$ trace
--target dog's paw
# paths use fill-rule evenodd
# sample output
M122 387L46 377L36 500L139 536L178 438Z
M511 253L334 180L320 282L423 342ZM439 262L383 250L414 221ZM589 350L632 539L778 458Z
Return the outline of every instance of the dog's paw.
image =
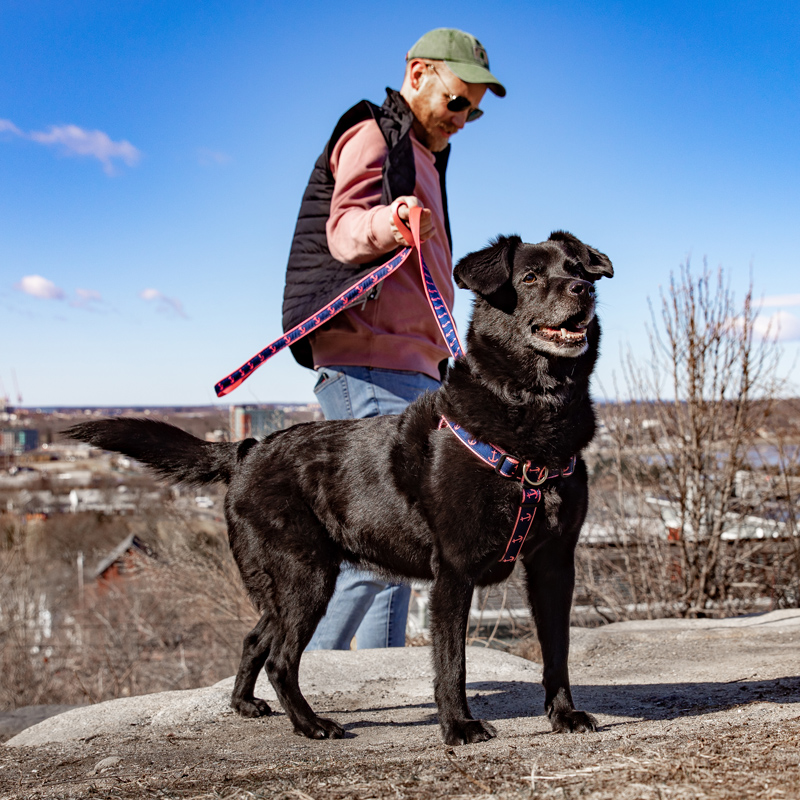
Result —
M345 734L344 729L332 720L320 717L315 717L309 721L302 721L295 724L294 733L313 739L339 739L344 738Z
M556 712L550 717L553 732L558 733L583 732L591 732L596 731L598 727L598 723L595 717L587 712L576 710L572 710Z
M231 704L235 711L240 715L247 718L256 718L269 715L272 713L270 706L262 699L253 697L251 700L244 700L232 701Z
M446 744L451 745L459 745L475 743L488 740L496 737L497 733L494 727L489 723L483 720L460 720L443 726L443 737Z

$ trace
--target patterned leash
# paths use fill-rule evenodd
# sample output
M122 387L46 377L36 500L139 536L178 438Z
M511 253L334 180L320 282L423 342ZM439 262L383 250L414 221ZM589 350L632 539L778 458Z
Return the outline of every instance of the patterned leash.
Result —
M419 254L420 272L428 301L449 350L455 360L463 355L463 349L458 337L453 318L444 301L423 258L420 228L421 207L409 207L409 227L398 216L399 205L394 212L394 223L408 245L388 261L376 268L317 312L272 342L232 373L215 384L215 392L219 398L229 394L270 358L288 346L308 335L333 317L367 296L373 288L403 265L415 248Z

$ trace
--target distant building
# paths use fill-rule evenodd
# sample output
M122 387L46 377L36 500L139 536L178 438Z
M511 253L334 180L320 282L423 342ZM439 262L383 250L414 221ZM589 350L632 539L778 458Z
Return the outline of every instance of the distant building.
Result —
M22 489L6 501L6 511L17 514L24 514L26 518L35 515L47 516L54 513L62 513L69 510L69 500L67 495L57 494L50 490L34 490Z
M157 558L155 551L137 536L132 534L127 537L99 564L94 573L95 580L106 585L117 583L119 579L134 573L143 559L153 559Z
M135 513L138 509L137 500L130 497L127 493L119 491L120 486L117 491L113 491L94 488L80 489L72 489L69 493L69 511L73 513L80 512L99 512L105 514L116 514Z
M305 422L323 420L324 416L318 403L308 403L306 404L289 404L277 406L286 413L287 426Z
M13 428L11 429L3 429L0 435L0 452L19 455L25 452L37 449L39 445L39 435L37 430L24 428Z
M249 437L262 438L275 431L283 429L285 425L285 412L281 409L271 406L244 405L244 406L230 406L230 428L232 441L240 441Z

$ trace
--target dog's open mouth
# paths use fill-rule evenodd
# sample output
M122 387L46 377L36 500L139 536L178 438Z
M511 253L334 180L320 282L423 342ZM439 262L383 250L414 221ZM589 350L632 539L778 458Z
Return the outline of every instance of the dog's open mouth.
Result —
M584 346L587 342L587 332L588 322L585 315L581 314L567 320L558 327L536 326L532 328L533 335L538 339L560 346L567 347Z

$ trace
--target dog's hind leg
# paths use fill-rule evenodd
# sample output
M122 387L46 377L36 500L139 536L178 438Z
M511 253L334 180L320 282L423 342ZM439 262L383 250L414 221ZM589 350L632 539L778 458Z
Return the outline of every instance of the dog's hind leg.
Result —
M275 630L273 641L266 658L265 669L283 707L292 722L295 732L313 739L342 738L345 732L335 721L317 716L304 697L300 689L298 676L301 657L325 611L335 586L339 567L320 566L312 572L307 561L301 568L287 569L278 588L277 600L283 613L274 620Z
M431 630L435 674L434 688L443 738L447 745L467 744L487 740L497 735L495 729L486 721L473 719L467 703L465 681L465 642L469 610L473 588L470 582L448 571L440 571L430 591Z
M300 659L326 609L335 587L342 556L325 528L303 503L292 497L291 487L272 483L268 495L262 487L243 484L231 488L226 503L231 548L247 591L263 615L254 629L245 637L241 660L232 696L232 706L244 716L259 716L271 712L266 703L253 696L258 674L263 667L296 731L312 738L340 738L344 732L336 723L316 716L301 693L298 678Z
M545 710L554 732L578 732L593 731L597 729L597 721L591 714L575 709L571 693L568 666L569 644L569 624L575 576L573 551L561 540L554 536L548 544L524 561L526 570L528 595L543 655L543 684L545 691Z
M245 637L242 656L233 691L231 704L242 716L255 717L272 713L266 701L253 696L259 671L264 668L281 704L292 722L296 732L312 738L341 738L344 734L342 728L333 721L317 717L301 693L298 678L300 658L325 610L334 589L338 572L338 564L312 565L307 558L303 564L283 565L280 582L271 582L269 593L262 601L265 611L255 628Z
M254 697L254 692L258 674L265 663L269 652L270 640L269 632L271 617L271 612L267 611L263 614L258 623L247 635L244 640L242 656L236 678L231 700L231 705L241 716L254 718L271 714L270 706L262 699Z

